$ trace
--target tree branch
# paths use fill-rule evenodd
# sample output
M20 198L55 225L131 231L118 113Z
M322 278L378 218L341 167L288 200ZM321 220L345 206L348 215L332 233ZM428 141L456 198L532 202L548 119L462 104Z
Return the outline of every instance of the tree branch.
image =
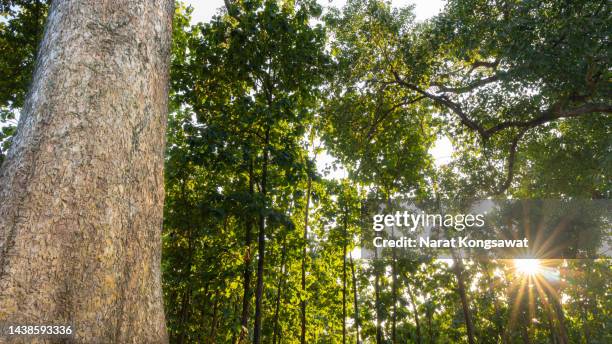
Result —
M500 61L499 59L495 59L495 60L491 62L487 61L483 61L479 60L474 61L471 65L472 65L472 70L473 70L480 67L484 67L488 68L495 69L498 67Z
M586 103L571 108L567 108L568 102L577 100L586 101L586 97L579 98L570 96L555 103L543 111L537 111L537 116L531 120L521 121L513 120L502 122L487 129L481 124L471 119L463 110L460 104L452 101L445 94L439 95L433 94L403 79L397 71L391 70L395 83L417 93L454 112L459 118L462 124L479 134L484 143L494 135L506 129L515 128L520 130L518 135L512 140L507 160L507 176L494 195L502 194L511 186L515 173L514 168L519 142L525 133L530 129L546 123L565 118L573 118L595 113L612 113L612 105L608 103ZM435 83L430 84L443 92L448 92L457 94L471 91L483 85L499 80L500 73L490 77L476 81L467 86L454 88ZM483 66L496 68L498 61L493 64L478 63Z
M508 124L501 129L501 124L487 131L492 135L497 132L506 128L513 126L522 128L518 135L512 140L507 161L507 174L505 180L498 189L494 195L498 195L502 194L510 187L515 175L514 167L519 143L525 133L530 129L544 123L563 118L576 117L591 113L595 113L599 112L608 113L612 112L612 106L602 103L591 103L567 110L560 110L555 105L550 109L558 109L543 112L542 116L533 120L525 122L514 122L514 126L510 121L502 124Z
M237 14L238 14L238 10L232 0L224 0L224 4L227 12L229 16L236 18Z
M485 85L491 83L498 81L500 78L500 74L496 74L489 77L482 79L477 80L465 86L457 87L448 87L436 82L432 82L431 85L437 87L439 91L444 92L455 93L459 94L460 93L464 93L469 92L477 88Z
M479 133L482 138L486 139L485 129L481 125L470 119L467 115L462 109L459 104L453 102L443 95L441 96L435 95L428 92L413 84L404 81L401 77L396 71L392 71L392 72L397 83L398 84L416 92L450 109L460 118L461 122L469 128Z
M484 132L486 138L489 138L498 132L511 127L528 129L553 121L564 118L568 118L577 117L593 113L612 113L612 105L605 103L589 103L570 109L562 109L558 103L544 111L537 117L527 121L509 121L500 123L488 129Z
M369 142L374 134L379 124L391 113L395 110L404 106L412 104L417 102L425 98L425 96L417 96L419 97L409 99L394 105L382 114L376 118L375 118L374 122L371 126L367 136L367 141Z
M463 110L460 105L452 101L444 95L437 95L430 93L411 83L405 81L396 71L392 71L397 84L414 91L430 99L454 112L460 119L464 125L478 133L483 141L487 141L491 137L502 130L510 128L521 128L528 129L559 119L577 117L593 113L612 113L612 105L605 103L588 103L572 108L564 109L563 102L557 102L548 109L540 112L538 116L530 120L524 121L506 121L493 126L487 129L481 124L471 119Z
M509 149L509 153L507 161L507 174L505 180L494 194L495 195L499 195L504 193L510 186L514 178L515 173L514 168L518 146L519 141L528 129L527 128L520 131L518 135L513 139Z

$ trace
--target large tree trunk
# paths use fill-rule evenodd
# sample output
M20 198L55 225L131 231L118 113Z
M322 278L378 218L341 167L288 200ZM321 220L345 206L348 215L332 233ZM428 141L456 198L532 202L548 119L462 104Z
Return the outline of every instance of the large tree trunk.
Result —
M97 343L158 343L167 341L162 298L160 269L163 196L163 170L168 90L168 74L173 0L153 0L79 1L53 0L31 87L10 152L0 171L0 322L24 324L74 324L76 342Z

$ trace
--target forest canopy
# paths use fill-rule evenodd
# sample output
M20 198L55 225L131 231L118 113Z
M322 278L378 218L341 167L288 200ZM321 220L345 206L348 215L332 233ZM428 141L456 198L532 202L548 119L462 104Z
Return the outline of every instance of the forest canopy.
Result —
M442 202L452 203L454 213L467 213L469 203L484 199L610 200L612 189L612 100L610 96L612 12L609 1L448 0L439 15L417 22L412 6L397 8L382 0L348 0L343 8L324 7L315 0L229 0L209 22L192 23L192 8L178 1L174 16L164 180L165 190L162 266L166 319L171 343L553 343L612 343L612 267L609 259L548 259L536 255L511 259L463 259L456 251L443 258L431 252L394 253L362 260L361 245L373 235L372 219L383 204L394 215L393 201L407 197L432 214L442 214ZM7 153L26 96L49 1L12 0L0 2L0 165ZM540 218L552 223L541 232L565 242L576 242L588 234L586 252L568 245L572 257L585 257L609 244L611 225L600 213L567 222L560 231L554 221L571 212L571 206L554 212L512 203L498 212L501 219L520 219L508 226L500 220L496 239L521 239ZM432 149L446 139L451 160L441 164L432 154Z

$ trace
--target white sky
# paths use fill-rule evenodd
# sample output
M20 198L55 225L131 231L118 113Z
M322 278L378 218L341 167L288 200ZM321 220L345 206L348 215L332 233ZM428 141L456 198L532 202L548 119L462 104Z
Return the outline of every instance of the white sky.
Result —
M444 0L391 0L394 7L402 7L411 4L415 4L415 12L417 20L423 20L433 16L441 10L444 4ZM223 0L184 0L185 3L191 5L194 9L192 21L195 23L200 22L205 22L210 20L212 16L216 13L217 9L223 6ZM346 2L346 0L318 0L319 3L324 6L330 6L342 7Z

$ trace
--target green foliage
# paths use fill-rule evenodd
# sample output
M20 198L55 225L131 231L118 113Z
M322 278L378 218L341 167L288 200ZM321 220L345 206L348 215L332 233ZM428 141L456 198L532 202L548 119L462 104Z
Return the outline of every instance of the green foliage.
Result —
M301 303L306 302L306 343L372 343L404 343L469 343L468 320L473 320L472 339L478 343L609 343L611 268L609 260L546 260L536 276L522 274L510 260L464 261L440 258L432 254L398 253L375 260L358 259L360 244L369 249L371 215L382 203L391 208L397 199L411 198L435 212L441 200L501 195L515 198L610 199L612 134L610 117L610 4L605 1L450 1L439 15L424 22L416 22L411 8L394 9L384 0L349 0L344 8L324 11L315 1L235 0L209 22L191 25L191 9L178 2L174 20L169 118L167 135L162 269L167 321L172 343L246 343L254 338L258 249L265 244L261 296L261 338L263 343L300 343ZM47 1L0 1L0 163L10 143L16 117L23 106L46 11ZM436 167L429 152L439 137L449 137L454 149L451 163ZM331 179L317 172L323 154L330 153L349 173L349 179ZM596 216L573 225L592 228L594 251L610 234ZM507 229L502 215L524 211L517 206L500 210L500 231ZM584 209L557 209L558 217ZM533 211L520 219L525 223L537 213ZM302 290L302 266L305 270L305 286Z
M309 176L313 179L312 200L317 205L326 192L318 186L318 178L308 155L307 133L313 128L314 110L320 99L319 85L323 83L329 61L324 53L325 33L321 27L311 27L308 21L321 10L315 3L305 2L291 6L273 1L241 1L232 3L229 12L216 17L209 23L196 25L185 31L178 30L175 49L172 98L176 111L170 115L167 163L167 190L165 240L165 283L170 332L174 341L195 341L204 334L227 341L236 340L240 332L245 270L249 270L251 283L246 286L249 309L248 319L252 319L256 305L255 280L263 277L262 336L265 341L295 328L283 322L289 309L275 306L288 300L300 301L308 295L286 289L292 285L297 285L300 257L295 255L304 243L301 238L305 206L305 183ZM255 253L256 232L264 230L265 269L261 277L253 274L254 263L264 257ZM192 310L212 307L212 314L198 314ZM205 284L197 288L202 273L207 276ZM250 320L245 332L248 337L253 335ZM296 313L292 319L299 322Z
M610 105L609 92L609 73L610 49L606 48L611 23L609 4L601 1L580 1L569 4L554 1L536 2L520 2L450 1L444 12L423 29L424 48L435 52L423 86L444 98L435 102L447 112L459 118L451 119L445 131L450 134L461 157L453 167L470 176L474 184L501 192L513 185L523 185L522 196L533 195L555 197L571 194L589 197L606 194L610 186L600 178L610 166L606 158L586 152L592 145L605 150L611 147L609 122ZM474 153L474 133L482 140L479 151ZM506 177L495 170L505 171Z
M377 72L401 63L398 53L399 33L405 31L412 24L412 15L410 11L391 10L388 4L380 2L355 1L349 3L342 14L333 12L326 19L335 36L331 50L337 64L335 76L329 90L329 97L324 114L325 129L322 134L327 146L348 168L354 178L364 183L382 187L384 193L390 194L399 191L408 192L423 188L425 173L430 166L428 151L432 144L431 115L426 104L422 106L409 106L419 100L409 92L385 85L379 85Z

